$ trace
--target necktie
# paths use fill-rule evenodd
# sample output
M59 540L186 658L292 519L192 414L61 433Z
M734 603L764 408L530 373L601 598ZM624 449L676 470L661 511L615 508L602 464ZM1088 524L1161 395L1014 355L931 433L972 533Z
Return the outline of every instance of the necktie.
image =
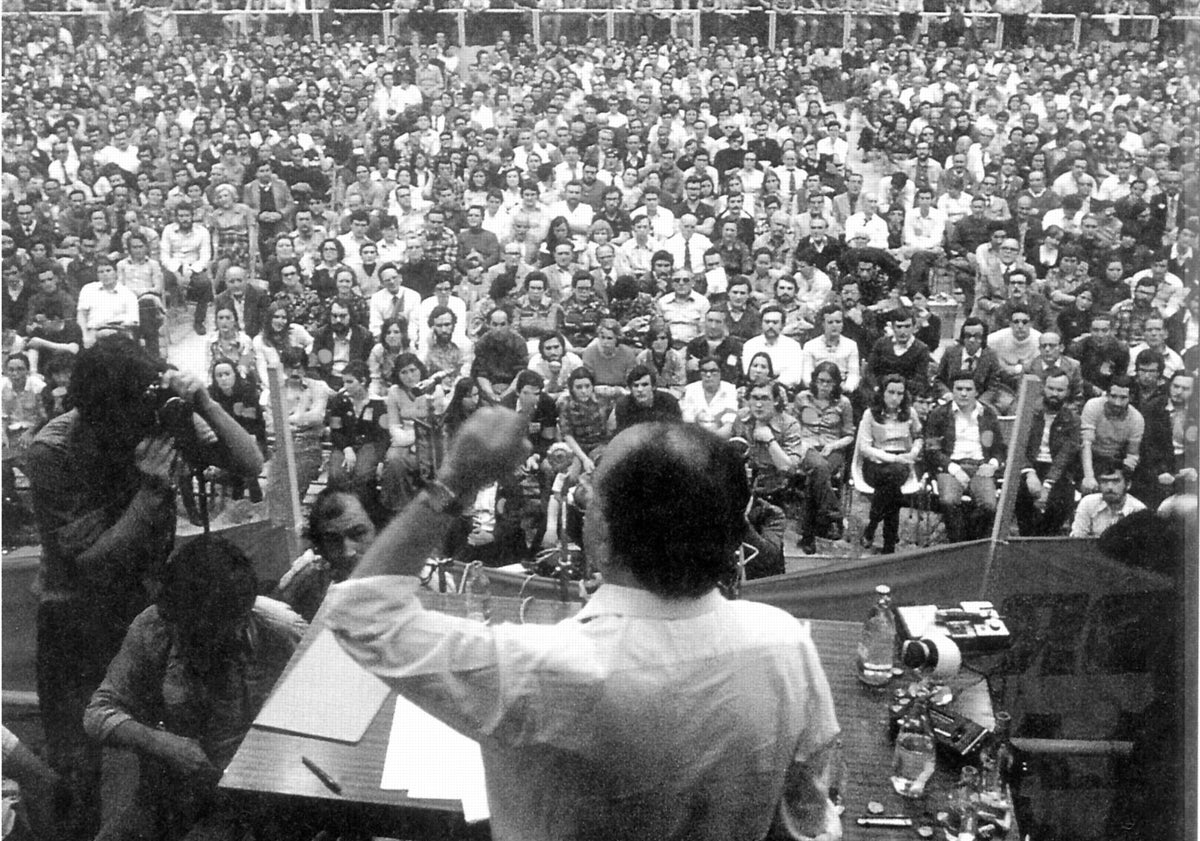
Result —
M689 240L685 240L684 248L683 261L684 268L691 272L691 256Z
M397 293L392 296L391 314L390 318L397 318L401 313L401 308L400 297Z
M965 360L965 371L968 373L973 373L975 369L975 365L976 359L972 356L968 356Z
M794 169L790 171L789 180L789 195L794 196L796 192L796 174Z

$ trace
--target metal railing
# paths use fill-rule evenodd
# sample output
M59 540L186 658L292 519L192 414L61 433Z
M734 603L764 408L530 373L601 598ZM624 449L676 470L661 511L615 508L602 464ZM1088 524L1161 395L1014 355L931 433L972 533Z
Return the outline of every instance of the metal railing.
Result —
M816 46L847 46L852 37L888 37L901 32L898 14L883 7L837 10L807 9L794 12L734 10L705 11L693 10L563 9L549 12L538 9L447 9L421 17L417 28L434 29L461 46L480 46L494 43L500 30L531 34L537 44L565 36L571 44L592 37L633 40L645 33L653 42L662 37L685 38L698 48L707 38L756 37L773 51L786 39L794 43L810 41ZM393 10L310 8L300 12L250 8L250 1L245 8L225 10L178 10L164 13L176 26L217 21L235 34L278 25L279 20L306 21L302 27L319 40L325 30L347 28L384 37L410 38L419 13ZM1165 34L1181 44L1200 35L1200 15L1184 15L1162 18L1152 15L1079 15L1039 13L1023 16L1026 38L1047 36L1051 43L1069 42L1077 50L1087 41L1118 37L1151 44ZM977 43L1004 43L1006 17L993 12L965 14L965 26ZM105 26L112 13L101 11L31 12L2 9L0 18L23 16L99 19ZM949 13L921 13L915 17L917 33L937 31L951 21Z

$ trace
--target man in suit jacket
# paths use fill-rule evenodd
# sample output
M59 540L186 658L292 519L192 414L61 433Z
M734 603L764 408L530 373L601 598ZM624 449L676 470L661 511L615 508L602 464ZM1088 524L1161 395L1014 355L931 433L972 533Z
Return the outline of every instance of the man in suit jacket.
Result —
M1033 416L1018 491L1015 512L1020 534L1024 536L1058 536L1073 507L1081 439L1080 417L1068 403L1070 384L1068 376L1060 368L1052 367L1047 370L1043 383L1042 407Z
M935 407L930 413L925 427L925 457L930 472L936 477L948 541L953 542L984 537L995 514L997 493L996 478L1005 456L1003 436L996 411L978 401L974 374L963 371L955 375L952 381L952 402ZM974 504L969 519L963 504L963 494L969 488Z
M269 161L261 161L257 167L255 180L246 185L244 192L244 201L254 212L259 225L259 245L262 259L265 260L272 249L274 240L279 234L289 231L294 210L294 202L290 190L284 181L276 177Z
M45 244L49 252L48 256L53 257L53 251L59 240L50 222L36 213L33 203L27 200L21 200L15 207L16 224L11 226L9 233L17 250L25 250L28 254L34 244L40 242Z
M948 347L939 362L934 385L938 399L944 399L951 393L953 379L960 373L970 373L974 379L979 399L994 407L996 396L996 388L1001 384L999 363L993 351L986 347L987 326L979 317L968 317L960 328L958 344Z
M1162 181L1162 191L1149 198L1151 226L1156 235L1155 239L1156 245L1165 233L1179 230L1184 224L1187 213L1187 201L1182 191L1182 172L1171 170L1164 175Z
M354 360L367 361L373 345L373 337L367 329L352 323L349 308L335 299L330 303L329 312L330 324L317 332L309 359L309 368L333 388L342 388L341 374L348 362Z
M236 312L241 329L251 337L257 336L265 325L267 310L271 300L267 293L248 283L245 270L237 266L230 266L225 275L226 290L216 297L214 309L231 308Z

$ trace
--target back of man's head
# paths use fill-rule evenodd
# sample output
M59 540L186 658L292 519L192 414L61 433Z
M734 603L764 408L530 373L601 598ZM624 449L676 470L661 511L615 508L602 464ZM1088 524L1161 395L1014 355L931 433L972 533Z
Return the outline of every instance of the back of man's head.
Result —
M161 366L145 352L136 341L121 335L101 337L92 347L79 352L69 387L69 397L85 422L105 432L126 432L139 439L150 431L152 419L145 396L148 387L159 380Z
M646 588L664 598L696 598L711 590L730 568L744 528L744 512L749 496L744 466L733 448L708 431L692 425L647 423L637 425L618 436L610 445L599 468L595 483L613 562L625 568Z

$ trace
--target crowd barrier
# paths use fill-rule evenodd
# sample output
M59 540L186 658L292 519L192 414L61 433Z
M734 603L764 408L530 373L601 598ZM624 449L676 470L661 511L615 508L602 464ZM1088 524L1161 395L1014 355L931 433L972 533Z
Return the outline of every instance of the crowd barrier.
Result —
M96 11L35 12L3 9L0 16L60 17L80 26L142 28L171 35L211 34L221 28L234 35L258 32L271 36L312 34L313 38L335 31L407 41L441 31L458 46L475 47L494 44L504 29L517 38L530 33L537 44L561 40L577 45L592 37L635 41L644 34L655 44L668 37L686 39L696 47L710 38L756 38L773 51L785 41L795 44L810 42L815 47L844 47L853 39L929 36L936 39L961 27L966 37L978 44L1004 44L1007 48L1032 43L1071 45L1076 50L1092 42L1118 38L1146 48L1156 41L1175 46L1200 42L1200 15L1088 15L1041 13L1011 17L993 13L972 13L952 26L948 13L919 13L910 31L902 31L902 21L894 10L876 0L860 0L855 8L804 10L798 12L666 10L651 13L621 9L569 9L553 11L534 9L447 9L433 13L367 9L311 8L299 12L252 8L260 0L249 0L245 8L225 10L188 10L144 9L132 16Z

